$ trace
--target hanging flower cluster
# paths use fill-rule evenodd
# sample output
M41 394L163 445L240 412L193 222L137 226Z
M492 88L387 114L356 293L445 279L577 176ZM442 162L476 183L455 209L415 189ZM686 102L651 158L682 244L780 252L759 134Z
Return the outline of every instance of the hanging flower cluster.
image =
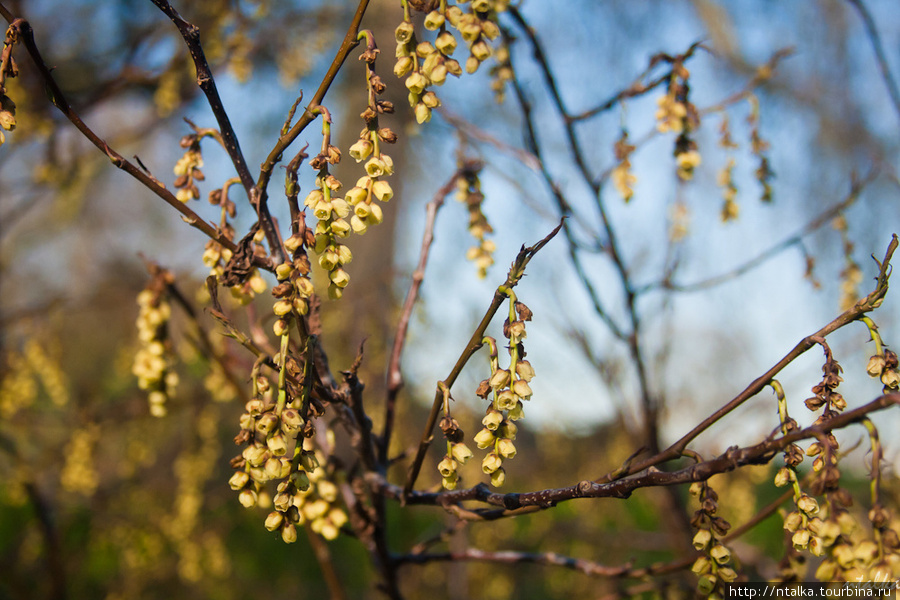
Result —
M759 162L755 174L757 180L760 184L762 188L761 199L764 202L772 202L772 194L771 181L775 175L770 166L768 158L765 154L769 147L768 142L763 139L759 132L759 123L760 119L758 98L753 94L748 98L751 108L747 121L751 129L751 151L757 158Z
M504 289L509 296L509 316L503 325L503 334L509 341L508 349L510 360L508 369L500 369L496 340L487 336L484 341L490 348L491 377L481 382L476 393L484 399L491 399L482 422L483 427L474 439L478 448L489 451L482 461L482 471L491 478L491 484L498 488L505 483L506 474L502 465L504 460L514 458L517 452L514 443L518 431L514 421L523 418L523 402L531 399L532 391L529 384L535 374L530 362L526 360L523 341L526 336L525 322L531 320L532 314L526 305L517 301L512 289Z
M171 315L171 308L167 295L167 286L174 282L171 273L156 267L152 278L147 287L138 294L137 301L140 308L137 320L138 337L140 346L135 355L132 371L137 378L140 389L147 391L151 415L159 417L165 416L167 412L166 405L178 383L178 375L173 371L174 359L171 342L169 338L168 325Z
M441 475L443 488L450 490L455 489L459 482L458 466L465 464L473 455L472 451L463 442L465 435L458 422L450 414L449 402L450 398L449 391L445 386L441 388L444 395L444 416L439 424L446 440L447 451L437 468Z
M308 400L308 388L305 384L309 370L309 347L304 354L305 361L302 367L288 355L288 335L282 335L282 351L278 354L279 380L277 389L273 388L266 377L259 374L258 366L254 369L253 386L254 396L245 406L245 412L240 419L241 429L234 442L245 447L240 455L231 460L231 464L236 470L229 481L230 488L238 492L240 503L247 508L258 506L275 508L265 519L265 527L271 531L278 531L286 544L297 540L297 526L310 522L311 529L332 540L347 520L346 513L339 505L337 487L329 478L313 440L315 429L313 420L316 415ZM275 495L270 499L267 485L275 481ZM288 382L288 372L294 380L302 382L299 386Z
M731 526L729 522L716 514L718 510L718 495L706 481L693 483L690 487L690 493L699 500L700 506L691 519L692 526L698 530L692 541L694 548L704 554L693 563L692 570L698 577L698 591L701 595L708 596L715 594L722 598L723 583L731 583L737 578L737 574L731 566L731 551L720 541L727 533Z
M352 254L349 248L337 240L348 237L351 231L351 225L347 220L352 210L347 201L332 195L341 189L342 183L335 177L329 173L329 166L339 163L341 158L340 150L331 144L331 114L322 106L315 109L323 114L323 141L320 153L310 160L310 166L317 171L316 186L307 196L304 203L311 210L318 221L314 230L315 240L314 249L318 257L318 265L329 274L328 296L333 299L340 298L349 281L349 274L342 268L352 260Z
M636 182L637 178L633 173L630 158L636 148L633 144L628 143L628 132L623 127L620 137L614 145L615 158L617 162L617 166L613 170L611 174L611 179L616 189L626 203L630 201L634 194L633 186Z
M180 146L186 151L176 163L173 170L176 177L173 185L177 189L176 198L184 204L191 200L200 198L200 193L195 181L205 181L205 176L201 170L203 163L202 153L200 145L201 135L195 133L181 137Z
M689 100L689 94L690 88L688 82L689 72L681 62L675 62L669 78L669 86L666 94L657 100L658 108L656 114L657 128L661 133L672 132L678 134L674 150L678 177L685 182L692 178L694 169L701 164L701 157L697 149L697 144L691 137L691 133L700 125L699 114L696 108Z
M441 105L440 101L430 87L443 84L448 74L460 76L463 69L458 61L451 58L457 47L457 38L451 30L455 29L468 47L469 53L465 66L466 72L473 73L479 69L480 64L492 55L491 41L499 36L500 30L496 22L496 14L506 9L508 3L498 0L474 0L450 6L444 1L426 13L424 25L427 30L437 32L434 41L419 42L411 19L410 3L404 2L404 20L395 30L397 61L394 68L395 75L399 78L405 78L405 84L409 92L409 102L415 113L417 122L422 123L431 119L431 110ZM468 12L462 9L467 4ZM511 72L505 71L506 75L511 76Z
M456 180L457 190L456 197L458 201L465 203L469 213L468 222L468 231L473 236L479 245L468 248L466 258L474 262L478 270L478 277L483 278L487 276L487 270L494 264L493 254L496 249L496 244L486 237L493 229L483 212L482 208L484 200L479 175L483 165L480 161L465 161L459 169L459 175Z

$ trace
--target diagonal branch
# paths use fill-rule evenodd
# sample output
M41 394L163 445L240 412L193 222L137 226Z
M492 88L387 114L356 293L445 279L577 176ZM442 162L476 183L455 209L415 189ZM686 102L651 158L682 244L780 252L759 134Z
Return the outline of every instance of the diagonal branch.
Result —
M426 453L433 438L433 432L443 401L442 389L450 389L469 360L482 346L485 331L507 296L501 289L514 287L524 274L525 269L531 258L557 234L563 226L562 220L559 225L544 238L531 247L522 247L510 268L506 283L499 287L494 294L492 302L448 376L438 384L433 404L420 441L416 455L408 470L407 480L401 496L405 498L410 494L420 471Z
M33 30L29 22L23 19L9 19L13 16L4 8L1 14L10 21L10 27L14 29L19 39L24 45L44 83L51 101L60 111L89 141L109 158L113 165L129 174L164 201L181 213L184 221L224 247L234 252L238 249L235 244L186 205L180 201L156 179L126 159L112 148L88 126L84 122L70 105L53 77L50 69L44 61L35 43Z
M277 264L284 262L284 250L274 222L265 201L255 190L254 181L242 152L236 135L218 92L212 73L200 42L200 31L198 27L187 21L165 0L151 0L176 26L189 50L196 69L198 85L205 95L218 124L224 146L232 162L251 203L256 211L261 226L265 234L271 250Z

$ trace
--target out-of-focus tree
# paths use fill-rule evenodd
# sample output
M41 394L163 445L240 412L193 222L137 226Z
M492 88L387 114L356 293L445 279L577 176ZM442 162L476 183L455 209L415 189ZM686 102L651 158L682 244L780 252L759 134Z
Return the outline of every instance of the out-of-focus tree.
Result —
M900 22L884 3L857 0L792 3L573 3L564 7L499 0L308 3L151 0L147 2L0 2L7 28L0 63L0 556L6 566L0 598L263 597L468 597L722 596L730 583L749 581L896 581L900 576L896 475L886 466L900 383L888 286L896 238L898 88L889 48L897 46Z

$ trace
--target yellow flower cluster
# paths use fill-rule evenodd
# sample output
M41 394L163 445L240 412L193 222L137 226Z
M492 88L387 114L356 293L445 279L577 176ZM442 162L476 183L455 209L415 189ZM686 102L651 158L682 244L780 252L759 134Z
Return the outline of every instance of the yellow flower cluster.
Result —
M200 134L191 134L183 137L180 142L181 147L186 150L176 163L173 170L176 177L173 186L177 188L176 197L181 203L186 203L192 199L199 199L200 193L195 181L202 181L206 178L200 168L204 165L200 145Z
M499 368L497 345L493 338L488 337L484 340L490 346L491 377L481 383L476 393L483 398L491 397L491 401L482 420L483 427L473 439L479 449L486 449L490 452L482 459L482 472L490 476L492 485L499 487L505 483L506 474L502 465L504 460L514 458L517 452L514 442L517 434L517 427L513 421L523 418L523 401L531 400L532 392L529 384L535 374L530 362L525 359L523 341L526 336L525 322L531 320L532 312L523 303L516 301L514 293L509 289L510 315L504 323L503 334L509 341L510 364L508 369Z
M337 147L330 145L330 118L326 116L322 126L324 134L322 152L312 159L310 163L319 173L316 179L316 188L306 196L305 205L311 210L318 221L314 231L315 238L314 249L318 257L318 265L328 273L329 281L328 294L331 299L339 299L349 282L349 274L342 268L353 259L349 248L336 240L349 236L352 226L347 220L351 213L351 206L346 200L332 195L341 189L342 183L328 171L330 165L336 164L340 161L341 155Z
M692 541L694 548L704 554L693 563L692 570L698 577L698 592L704 596L721 595L723 583L733 582L737 578L737 574L731 566L731 551L720 541L730 528L730 524L723 518L716 515L718 508L718 494L705 482L694 482L690 487L690 493L699 500L700 506L691 519L692 526L698 530Z
M502 104L505 100L505 94L506 84L513 79L514 73L510 59L509 46L505 39L501 39L501 42L494 52L494 57L496 64L491 68L490 73L492 78L491 85L495 100L497 104Z
M94 464L93 455L94 447L100 437L100 428L95 423L86 427L74 430L72 436L64 451L65 461L60 477L60 482L64 490L89 496L93 494L99 484L99 477Z
M444 416L441 421L440 426L447 443L447 451L437 468L441 475L443 488L450 490L455 489L459 482L458 468L472 458L473 454L463 441L465 435L458 423L449 413L449 389L442 387L444 395Z
M658 108L655 116L657 120L657 130L661 133L671 132L678 134L675 145L674 154L676 161L676 172L679 178L684 181L690 180L693 176L694 169L701 164L701 157L697 149L697 145L690 136L691 132L699 126L699 114L695 107L688 99L690 89L688 84L689 72L682 64L676 63L673 67L669 80L668 92L657 100Z
M725 167L719 172L717 183L722 190L723 204L721 211L721 221L726 222L737 219L739 214L739 207L736 201L737 189L733 179L733 170L735 166L735 159L729 158Z
M633 186L636 182L637 178L632 171L632 165L630 159L631 154L635 151L635 146L628 143L628 135L627 130L623 129L620 137L615 144L614 149L617 166L612 170L611 177L614 186L625 202L630 201L634 194Z
M414 109L417 122L422 123L430 120L432 109L441 105L435 93L427 89L432 85L443 85L448 74L458 76L462 74L463 69L459 62L451 57L456 49L458 42L451 29L455 29L468 46L469 54L465 66L465 72L474 73L493 52L489 42L499 36L500 30L495 21L496 13L506 9L507 2L495 0L473 0L449 6L444 2L425 16L424 25L427 30L437 32L434 41L418 42L409 12L409 5L405 4L404 21L395 29L396 53L395 75L400 78L406 77L405 84L409 92L409 103ZM461 6L468 3L468 11L464 11Z
M491 240L485 237L494 231L482 210L484 200L479 177L479 172L482 167L482 163L475 161L468 161L460 170L460 174L456 181L457 187L456 197L458 201L465 203L469 212L468 225L468 230L478 243L467 250L466 258L474 262L478 270L479 278L485 278L488 270L494 263L493 254L496 249L496 244Z
M265 526L271 531L279 531L286 544L297 540L297 526L309 522L313 530L327 539L333 539L347 520L346 514L338 505L338 491L336 485L328 479L312 440L315 430L311 422L303 418L302 413L305 409L302 397L288 401L284 389L278 389L278 403L272 403L272 391L265 377L257 376L254 381L256 397L248 402L241 418L241 431L235 439L237 443L246 445L240 456L233 458L232 465L236 470L229 482L230 487L239 493L239 500L246 508L269 503L262 500L269 494L265 489L268 482L277 480L276 493L271 502L275 510L266 517Z
M172 369L174 361L168 334L168 325L171 315L171 309L160 278L154 278L150 285L138 294L137 301L140 308L137 321L138 337L140 346L135 355L132 372L137 378L140 389L147 391L151 415L159 417L166 416L166 404L178 382L178 376Z

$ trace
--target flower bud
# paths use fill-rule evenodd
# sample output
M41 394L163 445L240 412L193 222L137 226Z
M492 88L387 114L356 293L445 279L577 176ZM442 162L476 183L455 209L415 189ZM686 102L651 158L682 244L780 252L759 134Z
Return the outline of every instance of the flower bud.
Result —
M457 41L453 34L448 31L445 31L436 38L435 45L438 51L445 56L452 55L457 46Z
M809 543L811 537L809 531L805 529L799 529L793 534L792 539L792 543L796 551L797 550L802 550L806 549Z
M235 472L229 480L229 485L233 491L237 491L242 489L250 482L250 477L248 473L244 471Z
M492 55L492 51L489 45L483 40L480 40L471 46L471 51L472 55L480 62L484 61Z
M790 470L786 467L782 467L775 476L774 483L776 487L783 487L789 484L792 479Z
M798 530L802 523L802 518L801 514L797 511L792 511L785 517L784 522L783 529L793 532Z
M502 463L501 457L497 454L492 452L485 456L482 462L482 471L486 474L490 474L494 472L501 467Z
M900 384L900 375L897 370L893 369L885 369L881 375L881 381L886 388L891 389L897 389Z
M700 551L704 550L712 539L712 535L710 531L706 529L700 529L695 535L692 542L693 545L696 550Z
M410 92L416 94L421 94L428 85L428 79L422 74L418 72L413 72L406 78L405 85Z
M415 106L414 111L417 123L422 124L431 120L431 111L423 102L418 102Z
M456 473L458 465L457 461L447 456L438 464L438 469L444 479L445 478L450 477L452 473Z
M495 437L493 432L486 428L484 428L474 437L474 441L479 449L486 449L494 443Z
M511 459L515 457L517 453L516 449L512 441L504 438L499 441L497 447L499 453L503 458L507 459Z
M491 485L495 487L501 487L505 484L506 475L505 471L502 467L491 473Z
M498 411L491 409L485 416L482 421L482 424L488 429L495 432L500 425L503 420L502 414Z
M396 61L394 68L394 73L396 77L401 78L407 75L412 71L414 64L413 59L409 56L402 56Z
M243 489L239 495L239 501L244 508L249 508L257 504L257 494L255 491L248 489Z
M297 538L297 531L295 525L291 523L285 523L282 528L281 533L283 541L288 544L296 542Z
M289 263L282 263L276 267L276 276L279 281L283 281L288 279L290 275L293 270L293 266Z
M279 432L269 437L266 441L267 445L271 453L275 456L283 456L287 451L287 442L283 434Z
M374 145L367 139L360 139L350 147L349 152L350 156L355 159L357 163L369 157L373 151Z
M319 467L319 463L314 451L305 450L301 452L301 458L300 463L304 470L311 473L315 471Z
M880 377L885 367L885 359L883 355L878 354L870 357L866 369L867 373L872 377Z
M505 388L510 380L510 374L508 370L497 369L493 373L489 381L490 386L493 388Z
M730 549L721 544L716 544L710 551L710 555L718 564L723 565L728 563L731 557Z
M428 14L425 18L424 23L425 28L432 31L438 30L443 24L444 26L445 19L444 15L439 11L435 10Z
M267 517L265 521L265 526L268 531L273 531L281 527L282 523L284 519L282 513L276 511L272 511Z
M464 464L473 457L473 453L465 444L460 442L452 445L451 453L454 459L460 464Z
M797 501L797 505L799 509L809 516L816 515L820 509L816 500L808 495L804 494Z
M411 22L403 21L395 30L395 40L399 43L404 44L410 41L414 35L414 28Z
M530 399L533 393L530 387L526 381L522 379L518 379L513 383L512 390L515 395L523 400L527 400Z
M379 201L388 202L393 197L393 191L389 183L383 180L378 180L373 183L372 193Z

